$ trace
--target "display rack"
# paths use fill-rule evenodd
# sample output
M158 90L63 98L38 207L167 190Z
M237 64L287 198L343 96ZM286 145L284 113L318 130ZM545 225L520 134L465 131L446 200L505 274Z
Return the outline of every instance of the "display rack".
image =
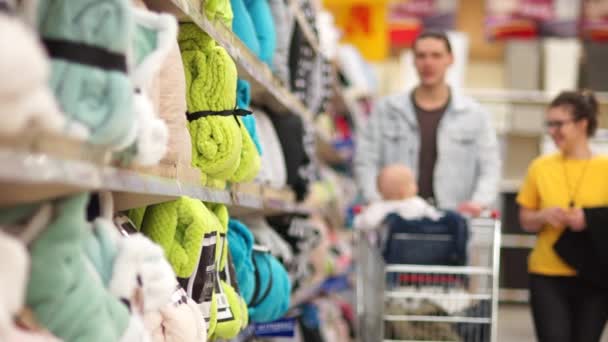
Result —
M261 212L265 213L302 211L295 203L295 197L292 191L287 189L277 189L266 185L254 184L234 184L228 189L224 190L205 187L195 182L149 175L139 171L119 168L107 165L108 153L93 146L60 137L41 136L35 139L20 139L18 145L6 140L0 141L0 186L3 190L0 194L0 206L5 206L42 200L88 190L105 190L113 192L117 211L167 201L183 196L187 196L205 201L226 204L237 213Z
M232 185L230 189L222 190L204 187L192 182L150 175L137 171L108 166L108 152L87 145L68 143L69 148L64 148L65 140L46 137L44 143L40 137L29 137L16 148L13 140L8 144L0 140L0 183L4 191L0 194L0 206L46 199L85 190L108 190L115 194L117 210L136 206L162 202L181 196L188 196L206 201L227 204L235 214L244 215L251 213L308 212L308 210L297 205L292 191L259 184L241 185ZM289 91L264 63L259 60L230 29L221 23L207 18L202 7L204 2L193 0L144 0L151 10L171 13L181 21L192 21L226 49L237 65L239 75L252 83L252 102L269 107L278 113L293 113L308 121L314 116L295 95ZM319 45L310 26L296 0L291 0L289 7L313 47L318 50ZM45 146L43 151L36 147Z

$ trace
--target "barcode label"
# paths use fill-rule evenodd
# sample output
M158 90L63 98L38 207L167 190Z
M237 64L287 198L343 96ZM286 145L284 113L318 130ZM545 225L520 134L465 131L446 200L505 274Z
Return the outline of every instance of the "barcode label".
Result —
M187 294L181 286L176 289L172 295L171 299L172 303L176 306L187 303Z

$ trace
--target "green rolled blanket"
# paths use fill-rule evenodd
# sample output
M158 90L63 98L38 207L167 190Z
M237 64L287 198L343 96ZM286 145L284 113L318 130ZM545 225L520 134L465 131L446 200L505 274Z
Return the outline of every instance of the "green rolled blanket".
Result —
M201 201L186 197L182 197L177 200L154 205L147 207L143 218L141 231L152 240L160 245L164 250L167 258L178 277L187 278L191 276L198 263L204 233L206 229L206 218L208 211Z
M206 181L203 185L212 185L214 179L220 181L229 179L235 172L240 164L242 145L242 139L240 130L233 117L215 116L208 116L187 123L191 136L191 140L193 145L192 156L193 165L201 170L207 177Z
M50 56L52 69L50 85L61 108L65 112L68 123L64 129L69 134L84 127L88 141L94 144L112 146L116 151L126 148L136 139L136 126L133 105L133 86L126 73L126 57L130 42L130 35L125 33L130 32L133 24L129 0L109 0L101 2L97 0L40 0L38 6L37 27Z
M191 136L192 146L192 163L206 175L202 180L206 184L215 184L213 180L225 181L231 178L240 164L241 152L243 144L241 130L235 117L225 113L235 108L236 100L237 71L234 63L226 51L211 38L193 23L184 23L180 25L179 43L185 70L188 112L188 128Z
M146 207L142 207L140 208L136 208L130 209L127 211L127 215L129 218L133 223L138 232L139 231L140 231L142 226L144 215L145 217Z
M249 182L254 180L261 168L261 158L254 142L245 126L240 118L239 118L242 141L242 148L239 166L234 174L230 179L231 181L236 183L243 182Z
M228 0L208 0L204 2L205 6L205 13L208 18L214 20L218 20L230 29L232 27L233 13L230 1Z

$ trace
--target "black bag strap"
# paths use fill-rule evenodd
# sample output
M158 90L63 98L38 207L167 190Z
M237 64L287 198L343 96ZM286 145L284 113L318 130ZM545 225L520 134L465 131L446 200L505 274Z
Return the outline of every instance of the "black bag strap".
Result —
M260 296L261 284L262 286L261 276L259 270L259 265L255 257L252 258L254 264L255 272L255 282L254 293L251 300L248 304L249 307L255 307L259 305L263 301L267 298L273 285L273 277L270 262L267 258L264 259L269 271L269 279L267 287ZM261 253L259 252L254 252L255 253Z

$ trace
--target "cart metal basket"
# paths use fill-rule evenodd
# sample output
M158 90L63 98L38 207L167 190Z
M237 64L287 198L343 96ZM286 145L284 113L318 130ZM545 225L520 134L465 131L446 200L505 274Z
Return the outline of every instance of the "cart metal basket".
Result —
M498 286L501 229L499 220L489 217L469 220L470 236L468 243L468 262L466 266L415 265L409 264L385 264L380 254L381 229L369 230L362 230L357 233L357 256L356 291L358 322L358 337L361 342L396 341L430 341L495 342L497 338Z

